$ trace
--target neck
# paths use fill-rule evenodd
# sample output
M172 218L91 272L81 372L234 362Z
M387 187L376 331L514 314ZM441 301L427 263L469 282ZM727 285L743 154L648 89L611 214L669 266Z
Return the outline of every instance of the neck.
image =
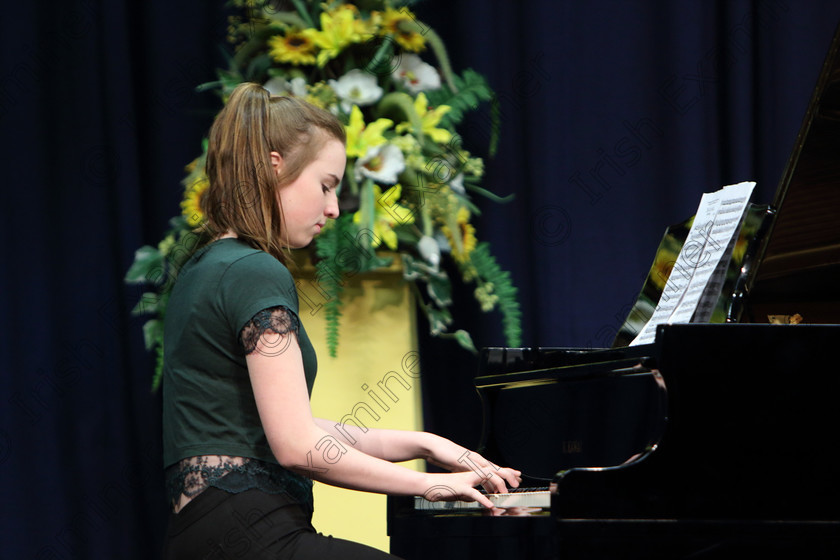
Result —
M236 238L238 237L236 233L230 230L229 230L216 237L215 240L218 240L228 238Z

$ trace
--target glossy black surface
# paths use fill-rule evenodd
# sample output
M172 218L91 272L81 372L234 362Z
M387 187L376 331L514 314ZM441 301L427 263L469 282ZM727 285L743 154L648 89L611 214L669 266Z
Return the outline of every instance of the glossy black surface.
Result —
M768 208L755 207L755 234L736 278L728 286L726 323L659 326L655 344L625 348L629 334L619 334L617 348L598 350L566 348L492 348L483 350L476 385L484 404L482 451L494 461L522 469L528 485L544 485L550 480L554 489L550 511L526 518L416 511L405 501L389 499L389 529L393 552L405 558L651 559L794 558L840 559L840 473L834 459L840 415L840 375L836 364L840 327L840 118L840 33L838 29L774 200ZM804 324L770 325L770 316L792 317L799 314Z
M741 315L735 318L740 322L767 323L767 315L778 314L792 315L798 313L809 323L840 323L840 298L836 289L840 273L840 156L840 29L831 44L793 149L771 205L773 211L766 237L762 239L754 263L750 263L743 287L746 301Z

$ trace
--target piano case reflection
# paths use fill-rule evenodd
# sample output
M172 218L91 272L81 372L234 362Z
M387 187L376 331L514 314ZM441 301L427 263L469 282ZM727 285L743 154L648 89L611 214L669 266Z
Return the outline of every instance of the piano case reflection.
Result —
M406 559L492 559L733 558L748 552L766 558L840 558L840 470L832 460L838 438L840 385L834 344L840 343L840 152L840 31L838 27L774 201L767 207L750 206L741 235L750 248L733 262L714 323L659 325L654 344L627 346L659 297L647 283L612 348L596 350L561 348L487 348L482 351L475 385L481 395L484 413L483 453L500 464L517 467L530 477L525 485L541 488L534 502L510 501L513 507L482 511L411 499L389 498L389 530L392 552ZM684 239L684 227L670 228L663 243Z

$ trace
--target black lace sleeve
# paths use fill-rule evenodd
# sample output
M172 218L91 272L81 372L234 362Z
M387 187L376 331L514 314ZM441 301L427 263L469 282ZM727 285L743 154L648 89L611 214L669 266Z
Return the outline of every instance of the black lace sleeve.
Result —
M288 348L292 340L292 333L296 338L299 327L299 321L296 315L283 306L278 306L260 311L244 326L240 334L240 340L246 354L250 354L258 350L262 355L272 356L281 354Z

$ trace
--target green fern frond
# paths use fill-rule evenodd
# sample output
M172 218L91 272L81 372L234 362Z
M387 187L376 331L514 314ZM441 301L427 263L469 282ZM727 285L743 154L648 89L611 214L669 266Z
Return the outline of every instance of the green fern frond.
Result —
M466 69L461 76L455 75L454 80L458 88L458 92L453 92L450 88L444 87L428 92L427 97L433 106L446 105L452 108L443 118L442 123L453 126L459 124L467 112L477 110L482 101L492 101L495 96L493 91L489 86L483 76L471 69Z
M434 106L446 105L452 108L442 117L441 125L453 128L463 120L467 112L477 110L481 102L490 102L490 150L491 155L495 153L500 131L500 108L495 94L483 76L471 69L466 69L461 76L455 75L453 79L457 87L457 93L445 85L438 89L426 93L429 102Z
M338 335L341 313L341 295L343 291L343 283L341 279L341 272L335 269L335 263L342 246L342 232L347 230L348 219L343 216L333 222L332 227L326 228L318 238L316 246L316 255L318 259L315 264L317 282L321 293L326 300L323 308L326 324L326 340L329 354L332 358L337 356Z
M470 262L474 268L480 282L489 282L493 284L493 292L498 298L497 306L502 314L503 331L508 346L517 347L521 345L521 311L517 297L518 290L513 284L510 277L510 273L501 269L490 252L488 243L484 242L478 244L470 254Z
M358 274L390 265L392 259L377 256L371 246L374 237L371 231L359 228L353 221L353 215L348 213L331 222L316 239L316 278L321 294L326 300L323 309L326 321L326 339L330 356L335 357L337 353L341 312L341 299L347 279Z

